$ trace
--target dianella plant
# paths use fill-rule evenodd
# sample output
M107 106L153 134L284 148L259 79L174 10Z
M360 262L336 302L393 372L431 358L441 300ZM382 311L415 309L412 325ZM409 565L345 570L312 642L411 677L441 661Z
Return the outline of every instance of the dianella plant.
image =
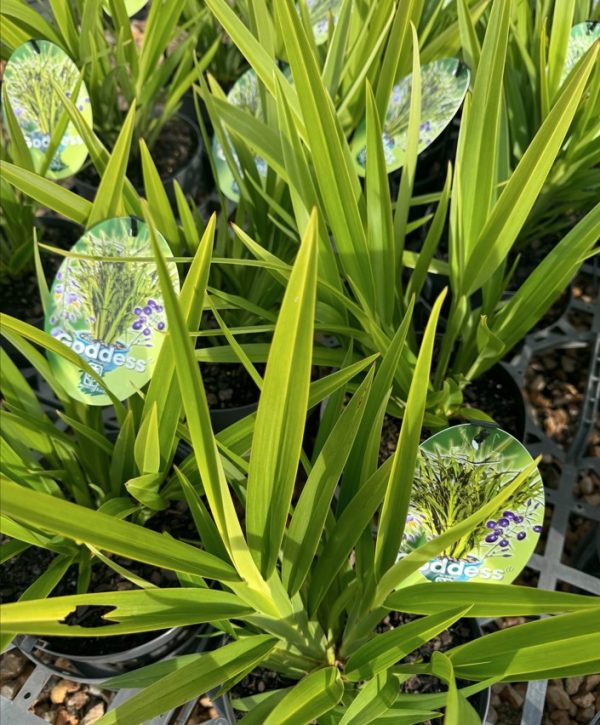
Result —
M200 244L187 279L196 295L177 300L156 236L153 242L171 335L164 348L173 355L175 382L172 392L182 404L195 465L174 470L197 524L199 547L149 531L130 521L95 511L40 490L27 491L8 471L2 476L3 524L14 533L35 531L59 541L76 541L109 559L113 553L178 572L183 586L171 589L141 588L130 591L32 599L1 607L4 632L85 637L138 632L209 621L228 638L217 650L173 658L108 682L112 687L144 687L143 691L103 717L100 723L141 723L214 687L226 692L256 666L268 667L283 676L284 687L262 693L260 698L234 702L247 723L350 723L388 721L414 723L445 713L446 723L478 722L468 697L498 680L531 680L597 672L600 662L599 608L594 597L493 584L444 583L407 586L409 577L430 559L495 514L522 487L535 469L533 461L489 501L422 546L398 560L427 397L435 331L443 296L436 301L410 379L408 400L397 451L383 466L363 467L364 447L357 448L362 425L373 428L369 410L385 408L394 367L388 359L367 359L335 373L338 385L348 390L353 375L364 373L338 420L309 458L302 449L306 411L317 400L310 374L319 273L318 217L312 212L287 282L262 385L261 398L246 439L236 434L216 439L211 428L207 403L186 320L190 309L201 307L212 251L210 233ZM477 639L433 657L430 662L404 663L405 656L465 616L538 615L544 613L557 615ZM79 604L108 607L107 625L97 629L69 626L64 620ZM448 684L447 693L419 696L402 693L401 685L410 675L430 673ZM413 621L384 632L376 629L391 610L421 615ZM395 346L403 348L409 332L408 315L399 329ZM241 476L232 478L229 468L233 462Z
M150 7L143 40L139 48L136 44L124 0L93 0L83 3L51 2L48 20L23 0L8 0L2 7L3 34L2 57L7 58L14 49L28 40L48 40L62 48L80 70L91 99L96 131L106 145L112 148L126 113L134 104L137 108L134 133L136 154L139 139L143 137L150 146L154 144L164 126L178 109L182 98L197 74L193 52L201 25L196 14L180 23L184 3L153 3ZM218 47L218 37L199 64L203 68Z
M294 238L293 229L305 230L311 206L319 206L319 301L316 324L327 329L346 350L385 354L413 298L419 299L429 284L450 289L437 344L436 362L427 404L430 425L443 425L448 416L461 410L463 387L503 358L544 315L594 248L600 233L600 205L581 207L582 216L538 263L515 294L506 294L512 278L519 240L541 194L554 187L551 174L562 164L556 160L572 146L569 130L584 122L586 145L597 135L597 42L584 52L556 90L518 158L508 162L509 128L506 118L505 85L511 28L518 3L495 1L482 8L476 3L458 2L456 26L463 47L430 38L423 4L386 2L370 6L371 15L363 17L360 3L343 2L329 39L323 46L315 45L313 28L290 0L275 5L272 14L264 1L253 4L253 13L269 22L244 22L221 0L207 0L209 7L247 58L258 78L264 112L261 118L228 102L210 80L201 89L245 208L253 219L259 204L267 203L269 215ZM457 89L465 83L457 152L441 193L414 196L415 171L420 151L443 127L437 114L439 108L458 109L462 97ZM418 342L424 327L422 316L417 316L395 375L388 411L401 417L408 393L409 371L414 369ZM290 266L280 250L251 243L242 228L236 232L250 253L272 268L276 279ZM402 173L389 175L391 156L398 148ZM369 43L369 50L358 66L353 51ZM405 108L398 118L389 112L396 100ZM364 25L378 20L378 32L362 32ZM262 159L269 169L261 178L255 157ZM280 70L280 57L290 66L287 74ZM352 86L344 96L344 79L352 79ZM420 240L414 244L414 230L421 230ZM360 37L353 46L352 27Z
M554 104L563 86L581 58L600 38L600 12L596 3L585 0L578 2L517 3L513 8L512 25L505 76L505 106L501 122L506 125L508 141L503 162L508 169L514 169ZM599 186L598 155L600 88L599 72L596 64L577 113L523 230L519 244L540 239L541 233L549 237L569 229L575 221L596 204Z

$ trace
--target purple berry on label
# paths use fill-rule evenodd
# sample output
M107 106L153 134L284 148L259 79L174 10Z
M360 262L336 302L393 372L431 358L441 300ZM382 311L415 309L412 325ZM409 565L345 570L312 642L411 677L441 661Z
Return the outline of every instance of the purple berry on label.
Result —
M132 328L135 330L139 330L141 329L143 324L142 321L138 320L137 320L133 323Z
M140 316L142 312L142 309L140 307L136 307L134 310L134 314Z
M151 334L151 330L149 328L145 328L143 331L143 335L145 336L149 336Z
M508 510L503 512L503 516L510 519L513 518L514 518L515 514L512 511Z
M504 539L499 542L500 547L505 548L509 546L509 541L505 539Z
M147 303L149 307L154 308L158 307L157 306L157 303L152 299L148 299Z
M165 323L163 322L159 322L157 325L157 329L161 331L165 329Z
M486 527L492 529L494 529L496 526L497 525L495 521L493 520L489 520L491 521L486 522Z
M143 311L145 315L151 315L152 313L152 308L149 306L147 306L143 308Z
M526 537L526 532L522 531L518 533L516 538L520 541L524 540Z
M514 519L515 522L518 523L518 524L523 522L523 517L521 516L515 516Z
M540 525L536 525L532 527L532 530L536 533L541 533L543 529L544 528Z
M159 305L158 304L156 308L157 312L162 312L163 310L163 306Z
M497 523L498 523L498 525L502 527L506 527L510 525L510 521L506 518L500 518Z
M498 537L498 535L494 533L492 534L490 534L484 538L487 543L494 543L497 541Z

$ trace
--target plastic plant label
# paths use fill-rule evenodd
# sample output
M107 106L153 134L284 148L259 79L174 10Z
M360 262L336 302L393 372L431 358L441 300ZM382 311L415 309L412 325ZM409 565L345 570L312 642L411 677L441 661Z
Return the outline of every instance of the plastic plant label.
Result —
M330 23L336 24L341 4L341 0L306 0L306 4L308 9L316 44L319 45L327 41L329 34Z
M264 119L262 104L257 76L254 70L250 69L239 78L231 89L227 97L229 103L239 108L244 109L260 120ZM212 154L216 169L219 188L225 196L235 202L239 201L239 187L228 163L222 146L215 134L212 144ZM267 178L267 163L259 156L255 156L255 161L258 173L261 178ZM233 159L237 167L241 169L238 157L232 146Z
M422 76L422 106L418 148L419 154L430 145L450 123L462 104L470 83L470 71L464 63L455 59L441 59L423 66L421 70ZM404 163L407 150L407 142L412 82L411 73L393 87L390 101L384 121L382 137L387 171L390 173L400 168ZM351 143L351 150L359 174L364 175L366 167L366 121L363 121L355 133Z
M479 510L517 477L533 461L526 449L511 435L495 427L485 425L467 424L449 428L431 437L420 446L408 515L399 557L401 558ZM468 535L460 539L422 567L410 581L471 581L511 583L525 567L534 550L541 532L544 518L544 491L542 481L537 468L525 483L490 517L482 522Z
M137 13L147 4L148 0L123 0L124 5L129 18ZM111 11L110 2L107 0L105 0L104 4L104 8L108 15L112 15Z
M4 76L7 97L31 154L36 172L41 173L53 133L66 111L53 82L57 84L66 96L70 97L80 79L80 70L59 46L44 40L30 40L15 49L6 65ZM46 172L47 178L60 179L71 176L81 168L87 156L87 148L70 120ZM77 99L72 99L88 124L92 128L92 110L85 83L81 81Z
M86 232L72 248L71 253L84 256L70 256L65 258L54 278L46 311L45 330L80 356L104 382L113 395L123 401L149 381L166 333L167 323L156 265L153 258L149 229L145 223L132 216L103 221ZM108 405L111 401L101 385L86 372L56 353L48 351L51 369L65 389L72 397L91 405ZM179 282L176 264L169 261L168 266L174 289L179 292ZM167 242L159 236L161 250L165 256L172 256ZM142 257L147 261L135 262L134 257ZM116 262L111 258L124 258Z
M561 76L561 85L578 62L594 43L600 39L600 21L586 21L576 25L571 29L565 62Z

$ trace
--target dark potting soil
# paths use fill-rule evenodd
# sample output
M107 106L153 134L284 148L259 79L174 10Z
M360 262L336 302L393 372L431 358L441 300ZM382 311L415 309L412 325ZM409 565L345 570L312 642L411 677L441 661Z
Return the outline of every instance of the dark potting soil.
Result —
M20 554L11 558L0 565L0 603L4 604L17 601L25 591L39 576L45 572L54 557L53 553L45 549L34 547L30 547ZM5 537L2 537L2 544L9 540Z
M0 311L27 322L33 323L43 317L43 309L35 270L31 269L23 275L15 278L11 277L0 283ZM52 246L63 249L69 249L76 243L79 238L81 230L78 226L67 223L54 226L50 220L47 224L42 221L38 235L39 241ZM46 281L49 286L64 259L61 255L41 251L42 264Z
M197 149L198 140L189 123L176 116L168 121L161 131L156 142L151 151L153 160L160 176L163 181L178 173L190 161ZM136 155L130 159L127 170L127 177L137 189L143 189L144 185L141 161L140 156ZM89 163L78 173L78 178L89 185L97 188L100 182L100 177L94 165Z
M254 382L243 366L235 363L226 364L201 363L200 367L207 396L208 405L212 409L228 409L247 405L258 402L259 391ZM264 372L264 365L256 365L261 376Z
M474 407L484 412L492 418L501 429L520 439L523 434L523 403L516 384L511 384L496 374L493 367L469 384L464 391L464 407Z
M278 673L259 667L247 675L229 691L230 700L241 699L258 695L262 693L285 688L292 687L297 684L297 681L288 678ZM235 710L236 720L241 720L245 714L244 712Z
M176 503L172 503L170 507L153 515L146 523L144 527L159 533L165 533L176 539L189 541L198 540L198 532L192 516L185 501L181 501Z

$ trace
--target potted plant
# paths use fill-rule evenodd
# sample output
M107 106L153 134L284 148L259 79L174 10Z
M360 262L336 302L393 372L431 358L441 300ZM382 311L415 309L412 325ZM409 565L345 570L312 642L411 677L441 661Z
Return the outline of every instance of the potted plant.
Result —
M501 138L499 123L502 93L489 95L489 87L502 87L510 25L511 3L494 2L477 64L472 67L473 83L462 114L456 164L448 173L433 216L410 218L411 208L433 198L412 197L422 127L432 120L423 116L419 99L429 91L422 87L420 49L414 34L411 108L408 121L406 158L397 198L391 198L382 138L387 102L395 79L410 58L411 34L395 36L394 59L372 90L366 85L366 180L362 184L347 140L347 118L338 108L324 61L311 45L310 38L290 3L284 2L272 21L283 39L294 85L285 82L273 51L265 52L252 26L242 24L220 0L209 0L209 6L247 57L276 111L264 122L205 93L204 98L234 140L239 158L243 150L264 159L275 178L288 186L291 201L287 207L276 201L271 206L282 223L292 214L298 229L305 229L309 206L319 204L322 222L319 247L322 275L317 321L338 337L345 349L384 353L413 296L420 297L428 274L448 281L447 323L440 336L433 386L428 402L428 425L441 427L452 415L482 416L466 408L463 394L468 385L504 358L561 295L586 256L592 253L600 230L597 204L544 257L509 298L503 294L513 275L508 260L564 143L579 107L584 116L598 47L590 47L561 87L555 101L512 174L504 176L495 149ZM408 371L414 367L419 327L410 333L387 411L398 418L403 415L408 388ZM276 266L273 276L277 279L286 260L279 251L246 244L254 258ZM407 247L409 232L429 222L428 231L417 252ZM448 260L435 257L448 224ZM399 11L399 16L391 16L409 26L410 14Z
M366 374L335 427L309 464L301 452L306 407L311 403L310 372L317 279L317 217L313 213L290 277L272 344L243 480L232 482L226 472L230 463L241 459L214 439L201 378L182 307L171 288L167 266L156 236L152 237L176 356L175 369L202 488L191 488L185 473L177 472L181 486L202 504L201 549L170 538L160 540L138 526L36 491L24 502L21 487L7 477L1 482L5 519L46 532L181 572L191 586L175 590L156 589L79 595L5 605L1 610L4 631L88 637L92 630L68 625L64 619L81 605L104 607L106 626L94 630L95 636L211 621L234 640L214 651L164 661L109 682L110 686L147 688L104 717L103 724L120 722L141 723L216 686L223 693L260 665L279 674L281 686L252 700L245 722L351 722L384 716L414 722L439 715L438 708L446 707L446 723L477 719L467 698L501 679L529 679L595 671L598 665L598 607L595 598L488 583L456 582L410 584L410 578L433 557L501 509L536 469L533 461L476 512L398 560L424 413L436 325L442 298L437 301L418 356L397 453L386 465L348 467L359 428L371 402L384 411L389 389L390 359ZM430 662L398 663L403 657L465 616L518 615L551 613L555 616L470 641L445 653L435 651ZM431 695L402 694L399 683L414 675L432 675L447 683L447 692ZM390 610L423 616L388 631L375 631ZM205 244L197 252L193 276L196 284L206 279L212 250ZM207 577L221 583L221 588L194 587ZM399 348L408 332L408 319L396 335ZM345 504L334 503L339 481ZM377 511L377 537L372 539L372 521ZM457 679L475 683L457 687Z
M183 96L195 78L197 72L192 52L201 25L194 18L183 25L179 24L183 5L177 4L153 3L150 7L141 46L135 44L125 2L117 0L105 5L102 0L94 0L82 10L67 6L47 20L21 0L15 0L3 8L3 19L6 24L9 52L15 49L13 38L32 38L50 41L62 48L82 71L94 114L94 127L103 144L112 150L128 110L133 106L137 108L133 130L134 150L129 160L128 175L139 190L143 184L141 158L138 152L140 139L144 139L153 152L156 164L171 201L175 205L173 182L177 181L187 195L197 193L202 164L202 141L195 119L176 114ZM83 196L93 199L100 180L99 173L92 162L76 176L75 184ZM199 69L204 68L217 48L216 43L199 63Z

